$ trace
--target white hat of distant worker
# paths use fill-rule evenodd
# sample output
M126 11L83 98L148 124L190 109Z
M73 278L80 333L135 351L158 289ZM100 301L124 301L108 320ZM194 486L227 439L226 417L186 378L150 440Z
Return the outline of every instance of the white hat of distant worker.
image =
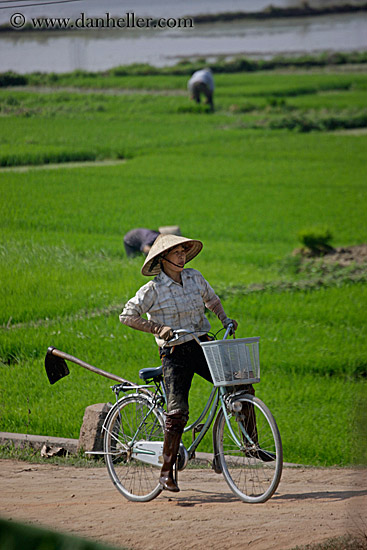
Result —
M179 226L177 225L174 225L170 226L162 226L158 228L158 232L161 234L165 235L170 234L178 236L181 236L181 231Z

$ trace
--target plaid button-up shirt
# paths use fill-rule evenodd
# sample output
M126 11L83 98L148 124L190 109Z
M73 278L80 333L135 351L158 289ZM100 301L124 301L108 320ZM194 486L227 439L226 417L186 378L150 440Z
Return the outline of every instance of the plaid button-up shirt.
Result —
M199 271L188 267L181 272L182 285L177 283L167 276L163 271L152 280L138 290L135 296L127 302L119 318L123 324L128 316L141 316L146 314L148 319L160 324L171 327L173 330L182 328L194 333L198 336L205 334L210 330L211 326L205 315L205 304L217 299L215 292ZM194 338L190 335L180 337L179 344ZM163 345L164 341L156 336L156 341L159 346Z

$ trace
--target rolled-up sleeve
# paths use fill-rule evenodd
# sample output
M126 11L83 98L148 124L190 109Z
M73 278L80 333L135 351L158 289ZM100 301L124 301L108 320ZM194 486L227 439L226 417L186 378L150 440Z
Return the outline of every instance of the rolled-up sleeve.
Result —
M147 313L152 306L154 302L154 296L155 292L150 282L139 289L135 296L128 301L125 305L123 310L119 316L120 322L124 324L129 325L129 319L139 316L141 317L143 314Z
M207 304L217 300L219 299L215 292L211 286L205 278L199 273L201 280L200 282L201 286L201 293L203 301L207 308Z

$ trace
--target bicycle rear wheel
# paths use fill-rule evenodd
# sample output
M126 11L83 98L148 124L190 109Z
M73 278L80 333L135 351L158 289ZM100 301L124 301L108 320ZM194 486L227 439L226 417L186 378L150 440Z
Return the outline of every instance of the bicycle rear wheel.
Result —
M117 489L130 501L145 502L152 500L161 493L162 487L159 483L159 474L158 461L154 457L155 449L159 450L159 446L154 447L154 442L164 442L164 419L163 410L152 406L150 399L142 395L134 394L122 398L111 410L105 422L104 449L107 468L110 476ZM154 451L146 450L136 450L150 445L146 442L153 442L151 447ZM157 463L149 463L150 460Z
M215 425L215 443L214 447L218 453L215 459L232 491L243 501L249 503L262 503L268 500L274 493L278 486L281 477L283 461L282 443L277 425L269 409L260 399L248 394L244 394L235 400L241 402L241 410L237 413L228 411L230 428L221 409Z

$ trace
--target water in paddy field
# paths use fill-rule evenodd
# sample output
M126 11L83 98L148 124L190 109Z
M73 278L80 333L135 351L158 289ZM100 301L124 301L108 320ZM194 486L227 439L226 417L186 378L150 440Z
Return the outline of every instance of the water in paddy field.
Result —
M49 0L3 0L0 4L0 24L8 23L14 13L22 14L28 23L33 17L68 18L75 20L83 15L84 24L93 18L103 18L107 27L107 15L124 18L128 12L136 17L177 18L191 15L194 24L192 28L149 29L145 28L81 28L71 31L31 31L21 30L0 33L0 72L11 70L20 73L35 72L68 72L77 69L100 71L116 66L134 63L148 63L155 66L173 65L182 59L204 58L211 60L221 56L231 57L237 55L264 58L279 55L341 51L367 50L367 11L361 12L310 17L284 18L261 20L240 20L195 25L195 15L211 13L260 11L271 4L277 7L292 7L303 4L297 0L229 0L225 3L221 0L152 1L144 0L60 0L52 5ZM346 3L350 0L308 0L310 6L327 6Z

